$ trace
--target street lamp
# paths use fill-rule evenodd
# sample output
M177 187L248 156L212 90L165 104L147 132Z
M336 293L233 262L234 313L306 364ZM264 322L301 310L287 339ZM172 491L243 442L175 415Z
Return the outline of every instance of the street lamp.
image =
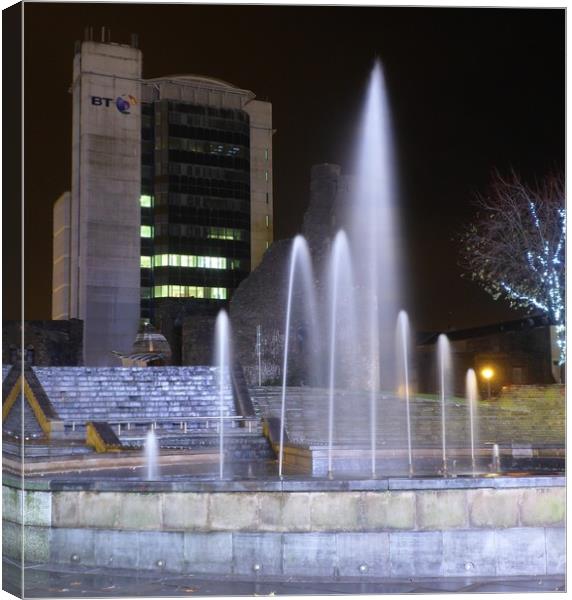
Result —
M494 374L494 370L490 367L486 367L481 370L481 375L487 382L488 396L489 401L491 397L491 379L493 378Z

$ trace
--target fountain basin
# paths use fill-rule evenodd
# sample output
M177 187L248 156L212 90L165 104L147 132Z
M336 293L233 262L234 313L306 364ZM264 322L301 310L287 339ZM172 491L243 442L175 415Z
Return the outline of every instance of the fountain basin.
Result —
M25 562L154 570L180 573L251 574L281 576L438 577L470 575L474 577L563 574L565 570L564 538L565 477L559 476L507 476L445 479L435 478L324 479L297 477L229 480L221 481L187 478L156 481L127 481L120 479L27 479L22 491L19 478L4 475L4 552L9 558L22 558L21 505L27 506L23 553Z
M499 448L499 458L501 469L545 472L560 472L564 471L565 453L563 447L533 446L529 444L518 444ZM284 462L286 466L315 477L322 477L328 475L328 447L324 444L288 444L284 450ZM366 448L337 446L332 451L332 470L335 476L346 473L371 473L371 452ZM378 473L397 475L408 475L408 448L378 448L374 451ZM412 450L414 471L419 475L438 475L442 469L442 451L436 448L418 448ZM471 448L449 448L448 453L448 473L453 476L471 474ZM490 473L492 466L492 448L480 448L475 450L477 462L477 473Z

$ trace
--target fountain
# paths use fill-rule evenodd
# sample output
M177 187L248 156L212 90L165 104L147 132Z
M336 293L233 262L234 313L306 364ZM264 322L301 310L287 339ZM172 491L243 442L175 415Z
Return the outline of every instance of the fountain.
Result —
M159 454L159 447L157 437L154 429L152 426L146 434L145 449L146 471L146 479L149 481L153 481L159 479L159 468L158 464Z
M215 327L215 363L218 369L219 409L219 478L223 480L224 462L224 428L225 406L225 386L231 362L230 343L230 324L226 311L221 310L217 317Z
M476 472L475 449L475 424L477 408L478 394L478 385L476 375L474 369L468 369L466 377L466 395L469 421L470 435L471 463L473 476Z
M355 189L345 217L355 267L356 281L359 292L360 338L366 341L364 350L367 355L363 380L368 381L372 389L392 389L395 376L393 334L396 319L403 302L400 275L403 269L401 264L396 209L397 198L392 129L388 98L381 63L376 60L369 82L359 138L355 168L356 178Z
M400 311L397 322L397 349L398 361L400 361L400 369L401 379L399 388L402 390L402 394L405 401L406 413L406 428L408 455L408 465L409 475L413 474L412 442L411 435L410 387L409 372L409 341L410 337L408 316L405 311Z
M328 388L329 392L328 415L328 476L332 478L332 460L334 425L334 396L336 385L340 383L336 376L340 369L341 365L335 365L340 353L338 347L339 342L338 333L342 327L341 322L342 313L345 317L345 328L347 332L344 347L354 351L355 336L354 321L354 309L351 294L349 299L347 292L353 288L352 270L346 234L340 230L335 237L332 249L328 277L329 281L328 294L331 299L330 311L329 336L330 343L329 352L329 373Z
M316 341L314 330L316 319L316 306L311 261L307 241L301 236L296 236L293 242L290 258L290 263L288 279L288 286L284 335L284 343L280 421L279 455L278 460L278 475L282 478L283 470L284 440L286 396L286 389L288 378L288 363L290 347L290 334L293 306L293 296L296 276L300 271L302 278L302 284L306 293L304 306L307 307L309 316L306 321L310 324L310 354L315 357Z
M466 405L453 401L451 352L446 336L440 335L437 345L438 394L418 394L409 319L404 307L397 220L394 208L397 200L390 117L380 62L374 66L364 112L356 176L346 217L335 234L323 280L315 280L307 240L297 235L289 252L285 314L275 315L284 322L281 385L241 387L231 359L231 330L225 310L215 320L215 365L105 371L103 381L119 381L117 396L105 410L132 405L133 423L124 425L124 413L113 419L114 429L93 428L94 445L103 444L105 452L72 459L74 470L34 473L25 479L17 469L4 477L8 556L29 563L146 570L189 575L287 578L291 581L299 577L397 579L441 577L485 577L558 574L564 572L564 479L560 474L528 476L495 472L485 477L477 471L478 440L477 379L472 368L466 373ZM163 452L159 482L158 443L153 426L145 435L146 477L134 469L142 466L139 447L130 455L133 431L159 401L136 404L144 381L165 393L162 409L178 408L163 419L162 430L174 446L197 440L212 444L196 453L189 445L176 452ZM47 388L33 410L50 402L62 413L69 405L51 373L38 370L26 394ZM77 421L53 422L59 453L66 435L78 445ZM435 476L454 472L456 460L465 457L470 448L472 478L463 467L455 479ZM290 435L306 413L319 416L306 435ZM495 437L493 468L512 450L505 441ZM241 462L240 454L248 442L269 454ZM299 357L307 385L292 388L292 375ZM38 507L22 536L21 506ZM73 377L90 382L98 370L76 367ZM469 426L470 436L460 449L450 441ZM261 338L258 333L255 355L261 384ZM316 294L321 291L325 313L318 316ZM12 372L5 378L15 386L21 373ZM280 417L278 443L271 420ZM124 372L137 382L135 387L119 378ZM9 391L5 406L18 395ZM61 469L60 455L52 468ZM27 470L43 463L31 461ZM226 418L236 422L225 429ZM294 331L308 332L296 339ZM535 512L541 497L543 509Z
M447 463L446 423L446 400L451 394L451 369L452 369L450 344L446 335L442 334L438 336L437 347L438 376L439 382L439 391L441 402L441 418L442 452L443 474L447 475L448 468Z

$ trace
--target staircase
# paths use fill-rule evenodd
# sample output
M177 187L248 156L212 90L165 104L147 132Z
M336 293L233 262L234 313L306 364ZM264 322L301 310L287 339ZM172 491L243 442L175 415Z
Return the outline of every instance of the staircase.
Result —
M176 422L195 417L219 417L220 411L218 369L214 367L159 367L155 368L117 367L34 367L34 371L62 420L83 423L91 420L111 422L145 420L170 420ZM226 417L236 415L230 382L228 380L223 389L223 412ZM188 427L198 429L206 427L205 423L190 421Z
M498 399L478 402L475 437L480 445L495 443L503 444L564 445L564 395L562 391L551 389L564 386L544 386L552 388L541 395L537 386L519 386L519 389L508 390ZM286 432L291 442L306 445L325 445L328 440L329 395L327 390L297 387L286 390ZM334 445L338 447L367 448L371 445L371 414L369 394L336 390L334 398ZM440 448L442 444L441 401L434 397L413 397L410 404L412 442L415 448ZM406 405L404 400L379 395L377 399L376 442L379 448L405 448L407 444ZM470 429L467 404L463 398L447 399L446 410L446 434L448 447L466 448L470 437ZM281 389L277 387L252 387L251 394L257 417L280 417Z
M121 367L34 367L34 372L61 419L65 421L69 438L84 436L84 424L89 421L99 421L111 424L123 445L134 448L143 446L146 431L153 422L162 449L217 451L219 442L218 421L220 417L219 370L215 367L194 366L190 367L157 367L153 368ZM235 459L271 459L273 455L269 443L263 436L260 420L253 415L238 414L236 406L246 406L249 401L247 387L243 386L241 402L236 401L228 374L223 389L223 417L231 417L224 423L226 456ZM242 416L250 417L247 421L240 420ZM236 367L231 376L237 378ZM71 423L76 431L71 431Z

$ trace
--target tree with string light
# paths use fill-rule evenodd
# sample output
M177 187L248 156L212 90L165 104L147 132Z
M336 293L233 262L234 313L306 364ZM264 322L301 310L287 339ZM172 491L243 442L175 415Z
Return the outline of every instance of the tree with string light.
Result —
M559 365L565 364L566 356L565 320L565 242L566 232L565 187L563 177L553 174L534 187L525 185L514 172L508 179L495 174L488 194L477 197L478 212L474 221L461 234L461 265L473 280L479 284L495 299L505 298L513 306L545 314L554 327L559 353Z

